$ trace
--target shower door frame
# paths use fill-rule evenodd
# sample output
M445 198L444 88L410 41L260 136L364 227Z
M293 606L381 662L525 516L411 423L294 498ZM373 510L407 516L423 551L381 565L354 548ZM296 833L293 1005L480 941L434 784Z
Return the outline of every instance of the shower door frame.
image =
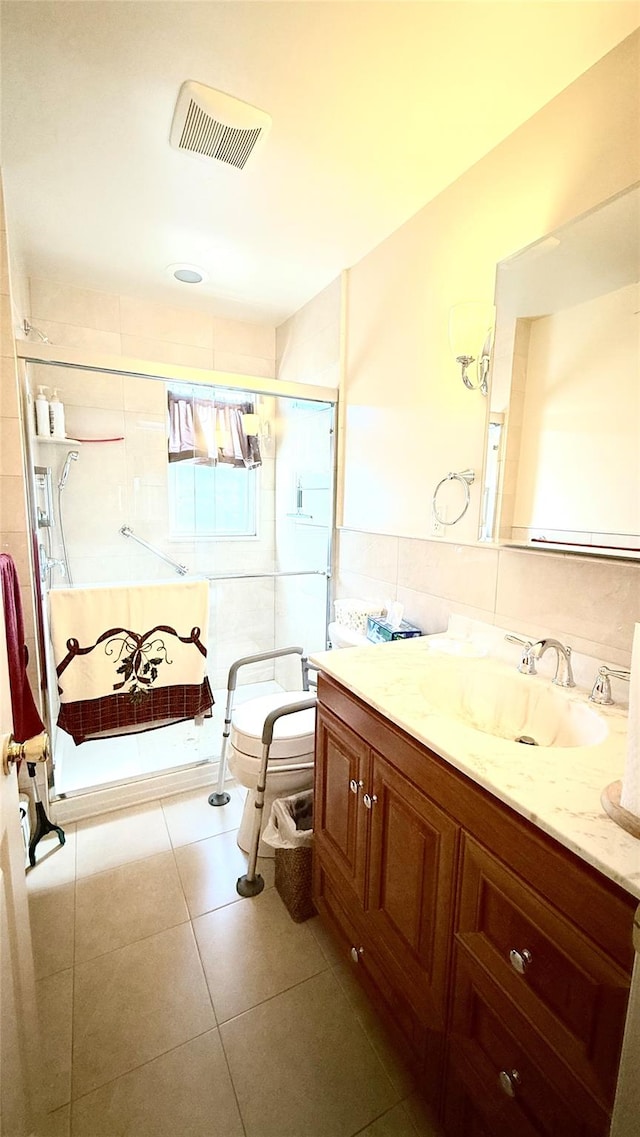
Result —
M45 640L46 622L43 611L43 589L36 552L38 534L31 421L32 417L28 379L28 365L40 365L167 382L182 382L223 388L261 395L328 403L333 408L330 450L330 492L331 514L327 546L325 613L325 628L330 620L334 566L337 507L337 482L339 399L339 388L207 369L149 362L132 357L107 355L48 344L34 344L25 340L15 340L20 394L26 496L30 528L30 564L34 599L37 663L44 721L52 738L50 685ZM57 818L69 821L87 815L81 804L91 797L101 800L102 808L114 808L122 786L105 786L71 798L55 794L52 763L45 779L44 787L46 804L51 806ZM192 787L187 785L162 790L158 783L163 779L180 781L180 773L215 770L215 762L207 762L153 775L158 796ZM144 800L141 789L140 795L132 794L131 803Z

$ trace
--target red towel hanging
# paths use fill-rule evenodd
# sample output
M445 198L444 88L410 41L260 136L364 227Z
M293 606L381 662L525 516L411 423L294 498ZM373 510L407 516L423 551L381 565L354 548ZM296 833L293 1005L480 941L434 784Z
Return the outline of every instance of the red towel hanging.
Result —
M0 575L6 630L7 651L13 723L13 734L16 741L21 742L33 737L45 728L35 704L27 675L28 653L25 641L23 616L19 581L14 561L10 555L2 553L0 557Z

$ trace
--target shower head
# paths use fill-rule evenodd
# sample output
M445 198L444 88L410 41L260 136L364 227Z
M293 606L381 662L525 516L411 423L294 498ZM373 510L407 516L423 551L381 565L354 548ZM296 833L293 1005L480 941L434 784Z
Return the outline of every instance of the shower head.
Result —
M70 466L72 461L77 461L79 457L79 452L76 450L70 450L67 454L58 485L58 489L61 490L65 487L69 474Z

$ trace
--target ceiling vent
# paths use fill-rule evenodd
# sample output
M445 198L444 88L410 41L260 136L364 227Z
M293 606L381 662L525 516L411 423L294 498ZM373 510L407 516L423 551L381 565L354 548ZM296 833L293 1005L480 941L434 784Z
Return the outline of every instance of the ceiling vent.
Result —
M195 81L186 81L181 86L176 105L170 135L170 142L175 148L213 159L243 170L266 137L271 125L271 117L266 113L242 101Z

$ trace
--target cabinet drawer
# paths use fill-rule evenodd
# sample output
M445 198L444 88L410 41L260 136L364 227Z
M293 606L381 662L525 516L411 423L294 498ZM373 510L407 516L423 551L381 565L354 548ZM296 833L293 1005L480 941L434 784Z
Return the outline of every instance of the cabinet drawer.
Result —
M597 1096L610 1105L613 1098L629 989L629 977L584 935L498 860L470 837L464 839L457 940L462 940L470 954L492 973L499 984Z
M466 950L464 945L458 943L456 952L450 1044L452 1066L465 1084L473 1102L486 1121L490 1132L500 1137L602 1137L609 1132L609 1114L590 1094L525 1018L521 1016L491 977Z

